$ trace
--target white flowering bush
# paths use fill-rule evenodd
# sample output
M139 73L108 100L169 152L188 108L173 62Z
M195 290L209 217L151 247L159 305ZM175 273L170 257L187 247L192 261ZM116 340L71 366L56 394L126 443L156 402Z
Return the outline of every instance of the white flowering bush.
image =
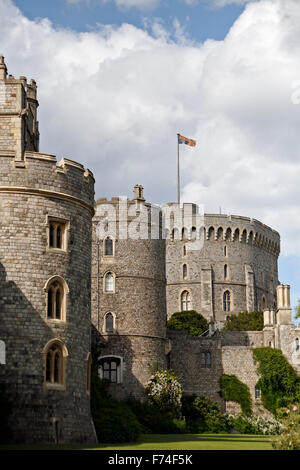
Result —
M300 450L300 419L299 404L295 404L287 409L281 409L278 413L281 417L284 428L284 432L275 440L272 443L273 448L277 450Z
M276 435L281 434L284 430L284 425L279 421L274 418L266 419L261 416L253 416L249 417L244 415L240 415L237 417L229 416L232 420L232 426L238 431L242 433L250 434L271 435Z
M180 418L181 410L181 406L182 388L181 384L179 380L172 371L168 370L161 370L153 374L148 382L146 387L146 391L148 398L150 402L158 407L161 411Z

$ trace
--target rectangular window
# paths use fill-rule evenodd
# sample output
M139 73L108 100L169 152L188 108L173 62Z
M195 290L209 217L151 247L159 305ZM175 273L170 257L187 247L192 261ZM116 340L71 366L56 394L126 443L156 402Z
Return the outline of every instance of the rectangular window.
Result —
M47 223L48 237L48 249L52 250L56 250L67 251L68 240L67 236L69 228L69 222L60 218L48 217Z

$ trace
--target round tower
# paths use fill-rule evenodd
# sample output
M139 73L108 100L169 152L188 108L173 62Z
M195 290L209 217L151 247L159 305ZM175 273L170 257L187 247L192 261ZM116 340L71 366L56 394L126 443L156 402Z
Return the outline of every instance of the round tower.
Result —
M169 218L169 222L166 241L167 314L169 318L174 312L193 309L202 314L209 320L212 318L220 328L231 314L236 314L243 310L252 311L256 309L276 308L276 288L278 284L278 258L280 250L280 236L276 231L256 220L245 217L207 214L200 214L197 206L193 204L185 204L180 208L175 204L168 204L163 207Z
M28 102L27 97L26 79L15 80L2 74L2 84L5 90L5 98L0 104L0 219L0 339L5 348L5 360L0 363L0 379L5 386L13 406L10 418L13 441L22 443L39 442L55 443L92 442L96 440L90 412L90 393L89 386L91 357L90 310L90 287L92 220L94 209L94 176L80 164L68 159L62 159L58 165L54 156L25 150L34 146L26 138L26 131L32 135L34 111L36 105L33 81L30 86ZM16 129L24 129L21 134Z
M111 391L117 397L122 399L131 394L138 398L144 398L144 388L156 365L166 366L166 317L165 294L165 242L162 237L160 210L146 202L143 196L143 187L136 185L133 200L114 198L110 201L103 199L97 199L93 224L92 294L92 318L94 326L94 341L104 345L100 355L100 376L111 381Z

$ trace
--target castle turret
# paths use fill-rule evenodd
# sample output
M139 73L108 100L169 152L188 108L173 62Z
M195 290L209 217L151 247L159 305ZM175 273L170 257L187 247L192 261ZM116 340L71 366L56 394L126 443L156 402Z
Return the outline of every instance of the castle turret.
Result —
M144 387L149 379L156 364L166 366L165 347L166 343L165 266L165 242L162 237L160 210L145 201L141 185L135 185L133 200L114 198L110 201L103 198L96 201L93 238L92 305L95 340L106 346L101 352L100 376L111 380L111 392L119 398L124 398L130 394L140 398L144 397Z
M25 79L5 78L4 62L0 60L5 94L9 99L1 104L0 151L0 307L1 314L0 338L5 344L6 361L0 368L0 378L5 384L13 405L11 418L12 438L14 442L96 442L90 411L89 381L91 343L90 324L91 313L90 298L92 217L94 213L94 176L80 164L68 159L62 159L58 165L55 156L26 150L25 123L32 125L29 108L34 107L32 114L36 120L36 87L34 82L28 87ZM23 109L28 113L26 120L22 118ZM29 130L34 138L34 128L30 126Z

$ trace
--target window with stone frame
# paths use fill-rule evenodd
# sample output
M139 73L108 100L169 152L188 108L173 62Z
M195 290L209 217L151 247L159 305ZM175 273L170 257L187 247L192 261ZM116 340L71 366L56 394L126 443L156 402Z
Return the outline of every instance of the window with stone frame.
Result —
M49 232L48 243L50 244L47 246L51 249L56 249L65 251L67 247L67 222L65 222L51 218L49 219L48 228Z
M56 386L54 385L64 386L65 378L64 357L62 345L56 342L55 341L48 349L45 354L45 385Z
M223 311L228 312L231 310L231 295L229 291L228 290L224 292L223 297Z
M226 263L224 266L224 279L227 279L228 277L228 266Z
M65 316L64 307L64 294L65 296L64 289L62 283L55 279L48 287L47 298L47 318L55 320L63 320Z
M295 348L297 352L298 352L300 348L299 344L299 340L300 339L296 338L295 343Z
M118 357L108 356L110 357L106 357L100 358L99 365L99 374L100 378L109 380L110 382L115 383L120 383L121 381L121 359L122 358Z
M181 309L182 311L186 311L191 310L191 297L189 292L187 291L183 291L181 295Z
M187 266L185 263L183 266L183 278L184 280L187 279L188 275L187 274Z
M104 325L104 329L106 333L114 333L114 317L112 313L110 312L108 312L105 316Z
M114 242L112 238L108 236L108 237L105 238L104 243L104 256L114 256Z
M201 367L204 368L211 368L211 353L206 351L202 351L204 352L201 352Z
M107 272L104 277L104 292L107 293L114 293L115 289L115 277L113 273L111 272Z

